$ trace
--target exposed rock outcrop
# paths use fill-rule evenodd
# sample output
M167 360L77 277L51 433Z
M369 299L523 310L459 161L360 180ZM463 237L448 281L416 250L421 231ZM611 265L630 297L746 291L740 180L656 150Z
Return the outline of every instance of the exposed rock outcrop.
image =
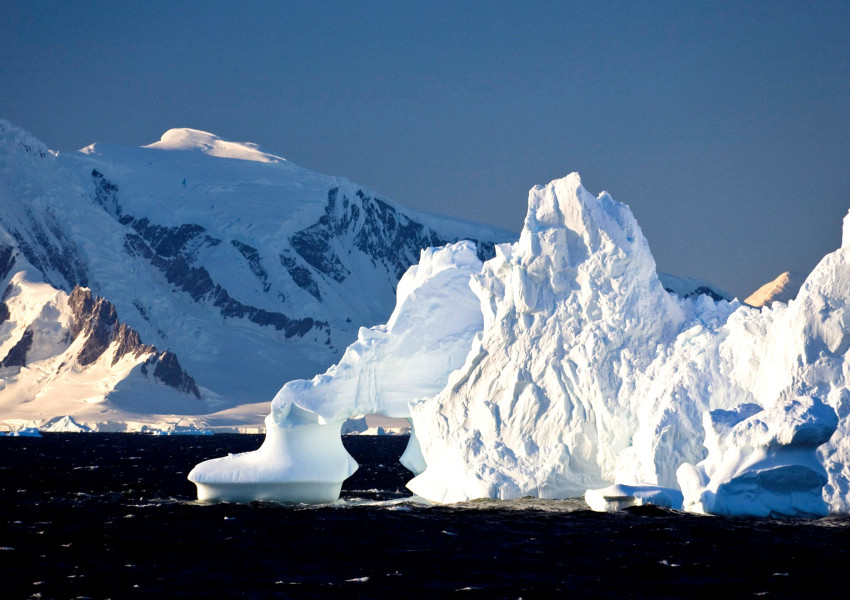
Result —
M96 362L110 346L117 343L112 363L115 364L126 355L137 357L147 354L153 355L145 364L152 367L154 377L163 383L183 392L191 394L199 399L200 393L193 378L182 369L175 354L168 351L159 353L154 346L143 344L138 333L125 323L119 322L116 309L108 300L94 296L89 289L75 287L67 300L73 316L70 334L72 340L82 337L86 340L75 358L82 367Z

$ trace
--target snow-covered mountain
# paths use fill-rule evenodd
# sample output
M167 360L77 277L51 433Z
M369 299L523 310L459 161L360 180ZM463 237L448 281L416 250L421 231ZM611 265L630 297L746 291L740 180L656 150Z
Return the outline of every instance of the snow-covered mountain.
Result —
M128 414L143 413L136 419L147 420L149 414L162 413L201 414L207 411L194 379L183 370L174 354L142 343L139 334L120 320L114 306L107 300L93 296L88 288L74 287L70 295L45 283L31 280L31 269L16 272L6 289L0 310L0 414L9 415L23 424L42 415L46 418L80 413L103 429L127 429Z
M744 303L750 306L757 307L769 305L773 302L777 301L786 303L796 297L805 279L805 275L794 272L784 272L775 279L763 285L744 300Z
M480 258L491 257L494 244L515 238L512 232L405 209L348 180L314 173L250 144L225 141L209 133L186 129L168 130L159 142L141 148L96 144L71 154L55 154L26 132L0 120L0 286L7 291L9 313L0 331L3 390L0 419L37 420L70 414L91 422L97 412L136 394L139 413L203 414L270 400L283 382L325 370L356 337L359 327L385 321L394 305L396 283L422 249L464 239L475 240ZM80 318L72 307L74 299L84 297L120 316L120 327L142 346L156 347L157 364L174 362L194 384L176 392L156 376L156 364L142 374L141 356L154 355L138 349L115 359L111 350L89 364L79 355L80 336L71 331ZM93 365L115 360L98 394L62 383L62 403L31 403L50 379L55 391L63 380L98 379ZM180 397L169 404L138 402L159 386ZM144 392L128 379L140 374L150 385ZM75 376L62 375L72 362ZM83 402L95 396L107 398L96 403ZM26 338L33 341L20 359Z

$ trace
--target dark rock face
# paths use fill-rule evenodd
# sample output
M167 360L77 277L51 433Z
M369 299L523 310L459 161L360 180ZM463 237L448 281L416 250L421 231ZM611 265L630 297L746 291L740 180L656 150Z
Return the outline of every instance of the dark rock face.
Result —
M23 367L27 365L26 358L33 342L33 330L27 329L19 341L9 352L0 364L0 368L7 367Z
M84 344L77 357L80 366L87 366L95 362L104 352L112 342L118 325L117 312L112 304L101 298L95 299L89 290L83 288L75 287L69 298L69 305L72 309L74 318L70 328L71 339L76 339L82 334L86 339ZM144 350L137 347L137 356Z
M176 355L169 351L165 351L158 355L155 359L154 377L168 385L183 392L190 393L199 398L200 394L195 382L182 368L178 360Z
M268 280L268 275L262 266L258 250L247 244L235 240L231 240L231 244L240 252L247 262L251 271L257 278L261 282L264 292L268 292L270 288L270 284Z
M709 287L705 286L699 286L691 292L685 295L684 298L695 298L701 295L705 295L709 296L712 300L717 301L724 300L725 298ZM674 290L667 288L663 288L669 293L675 294Z
M301 337L316 329L330 335L329 324L309 318L293 319L282 313L258 308L241 302L231 296L227 289L215 282L205 267L195 266L201 249L218 246L222 241L209 235L203 226L190 223L172 227L161 226L150 222L148 218L136 219L122 211L117 200L118 188L96 170L91 174L96 184L96 200L124 225L129 225L133 231L125 233L124 250L132 256L138 256L148 261L165 275L166 279L175 289L188 293L196 303L216 306L224 318L243 318L262 326L270 326L279 331L283 331L286 338ZM249 268L261 282L265 292L270 289L268 275L262 266L258 250L248 245L234 240L230 242L247 262Z
M4 279L9 274L15 263L14 247L0 243L0 279Z
M11 317L8 306L5 302L0 302L0 325Z
M91 173L91 177L95 183L95 201L105 210L115 218L120 220L122 216L122 210L117 199L118 187L104 177L105 176L94 168Z
M133 353L137 355L149 351L156 351L155 347L143 344L139 335L136 331L129 327L126 323L120 322L113 331L112 336L112 341L117 341L118 343L113 361L113 365L123 356L127 354Z
M106 299L93 296L90 290L78 287L74 287L68 301L73 316L70 332L71 341L83 336L85 340L77 358L79 365L84 367L90 365L100 358L111 344L118 342L112 365L128 354L138 358L144 354L154 354L145 364L154 366L154 377L181 392L188 393L200 399L200 394L193 378L183 371L175 355L167 351L159 354L154 346L143 344L138 333L124 323L119 322L116 308Z
M185 224L174 227L167 227L151 224L147 218L132 221L132 227L144 239L155 254L163 258L174 258L180 256L192 259L196 258L198 250L204 246L215 246L219 244L220 240L202 234L206 231L202 226L194 224Z
M18 249L30 263L43 274L46 282L60 289L69 289L75 285L88 286L87 270L80 258L80 253L74 244L65 237L54 215L48 210L43 213L40 221L27 209L26 216L28 231L23 231L14 224L8 224L7 229L14 238Z
M331 279L339 283L344 282L351 273L344 265L336 249L348 247L357 249L369 257L373 265L385 268L394 282L398 281L407 269L419 261L419 252L423 249L460 241L443 237L433 230L411 219L382 200L368 196L361 190L357 191L354 199L350 199L335 188L329 191L324 213L316 223L291 235L289 241L296 254L307 266L300 265L294 256L283 253L280 257L281 263L288 271L294 282L321 301L321 296L314 275ZM478 257L485 261L495 255L494 243L471 240L476 243Z
M279 256L281 264L288 272L295 283L300 287L309 293L318 300L321 301L322 299L318 286L313 279L312 272L307 268L299 265L297 261L287 253Z

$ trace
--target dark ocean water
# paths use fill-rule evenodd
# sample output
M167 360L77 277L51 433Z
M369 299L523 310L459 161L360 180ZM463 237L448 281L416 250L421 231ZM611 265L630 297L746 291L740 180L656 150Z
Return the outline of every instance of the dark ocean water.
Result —
M0 598L412 598L697 598L850 598L846 581L850 560L850 520L835 519L807 522L700 517L651 508L634 509L617 514L593 513L580 500L554 501L475 502L456 506L430 506L410 500L404 484L411 475L397 463L407 438L346 436L344 443L362 467L343 487L342 500L335 505L316 507L274 505L270 503L202 505L194 501L195 489L184 477L198 461L258 447L262 436L159 437L119 434L49 434L41 438L0 438Z

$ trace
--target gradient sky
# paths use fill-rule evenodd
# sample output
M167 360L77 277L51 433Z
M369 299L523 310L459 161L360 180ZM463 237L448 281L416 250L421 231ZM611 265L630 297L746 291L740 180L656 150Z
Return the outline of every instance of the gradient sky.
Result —
M54 150L74 150L96 141L135 145L150 144L171 127L193 127L236 141L252 141L309 169L348 177L404 205L520 230L529 188L578 170L591 193L605 190L631 207L650 242L659 270L707 279L741 297L785 270L808 272L824 254L841 245L841 221L850 205L850 2L236 2L53 2L6 0L0 10L0 116L29 130Z

